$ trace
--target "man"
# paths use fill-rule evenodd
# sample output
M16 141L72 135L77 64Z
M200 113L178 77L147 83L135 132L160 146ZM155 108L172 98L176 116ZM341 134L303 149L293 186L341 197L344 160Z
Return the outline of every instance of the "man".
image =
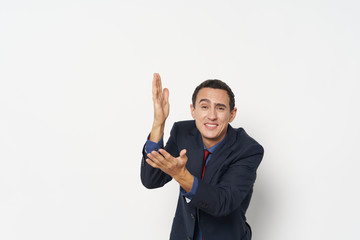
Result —
M154 114L154 119L151 132L143 149L143 156L141 168L141 179L144 186L148 188L156 188L161 187L172 179L176 180L180 186L179 198L170 236L171 240L193 239L198 240L251 240L251 228L246 222L245 214L251 198L256 175L256 171L263 157L264 149L241 128L235 129L230 126L236 114L234 95L230 88L223 82L219 80L208 80L199 85L194 91L190 107L193 120L189 121L175 122L165 148L163 146L163 135L166 120L169 114L169 89L162 89L160 75L155 72L152 87Z

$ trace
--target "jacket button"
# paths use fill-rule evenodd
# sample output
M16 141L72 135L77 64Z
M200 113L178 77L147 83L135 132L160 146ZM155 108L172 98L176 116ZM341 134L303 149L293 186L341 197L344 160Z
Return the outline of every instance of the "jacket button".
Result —
M191 215L191 218L194 219L195 219L195 217L192 213Z
M187 238L188 240L192 240L192 238L190 237Z

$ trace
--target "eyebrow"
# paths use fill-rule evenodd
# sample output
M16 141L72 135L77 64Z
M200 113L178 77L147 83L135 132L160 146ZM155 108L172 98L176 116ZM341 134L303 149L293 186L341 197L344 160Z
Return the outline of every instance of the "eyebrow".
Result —
M202 102L206 102L210 103L210 100L206 99L202 99L198 102L200 103Z
M202 102L210 103L211 101L208 99L201 99L199 102L199 104ZM227 106L225 104L219 103L214 104L217 106L220 106L226 108Z

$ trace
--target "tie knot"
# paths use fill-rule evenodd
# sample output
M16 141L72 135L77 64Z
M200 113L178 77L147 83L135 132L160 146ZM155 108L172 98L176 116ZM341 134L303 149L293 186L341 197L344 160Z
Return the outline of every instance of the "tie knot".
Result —
M204 149L204 159L205 161L211 152L206 149Z

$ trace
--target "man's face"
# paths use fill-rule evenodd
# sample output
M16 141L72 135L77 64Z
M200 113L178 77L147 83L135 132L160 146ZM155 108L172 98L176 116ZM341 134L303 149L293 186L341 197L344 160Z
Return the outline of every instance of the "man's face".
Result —
M199 130L202 136L203 141L206 147L209 148L213 146L222 140L226 134L229 122L232 122L236 115L237 108L234 108L230 113L229 97L226 90L209 88L203 88L197 93L196 99L195 106L191 105L191 110L192 116L195 120L197 129Z

